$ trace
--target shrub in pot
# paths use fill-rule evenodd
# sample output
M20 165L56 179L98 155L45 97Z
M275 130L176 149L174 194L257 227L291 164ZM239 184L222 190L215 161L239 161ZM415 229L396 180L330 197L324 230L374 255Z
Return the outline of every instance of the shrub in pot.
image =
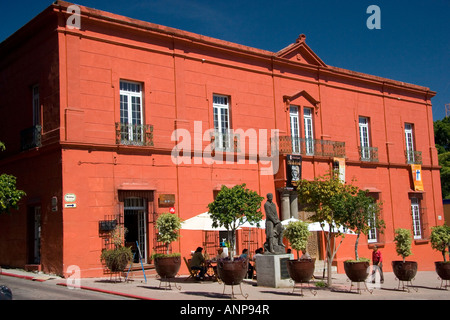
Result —
M223 185L214 202L208 204L209 211L214 227L223 226L228 232L228 236L230 244L229 253L230 259L219 259L217 267L219 278L227 285L234 285L239 284L244 279L248 269L248 260L234 257L236 230L243 224L247 222L258 225L263 216L260 210L263 197L259 196L256 192L248 189L244 183L230 188Z
M131 261L133 258L131 247L127 247L123 246L125 234L128 230L122 226L117 225L111 232L111 241L113 245L113 249L107 249L103 250L100 257L101 261L105 263L106 267L112 272L123 272L126 267Z
M181 265L181 253L170 253L170 244L175 241L180 237L179 230L181 227L182 220L177 215L169 213L163 213L158 218L156 222L156 227L158 230L157 240L166 244L166 253L164 254L159 253L151 255L154 262L156 271L161 278L171 278L175 277L179 270Z
M399 228L395 230L395 234L394 241L396 245L396 251L398 255L402 257L402 261L392 261L393 272L397 278L401 281L411 281L415 276L417 272L417 262L413 261L407 261L404 259L412 254L411 250L412 238L411 231L408 229Z
M358 246L361 233L367 235L372 227L381 232L383 231L384 225L384 221L380 219L381 203L378 203L374 198L369 195L367 190L359 190L353 195L348 193L346 201L348 208L348 214L345 224L347 228L354 230L356 234L355 245L355 260L344 260L344 269L349 279L353 282L364 282L369 274L370 260L371 259L359 257L358 252Z
M447 251L450 247L450 226L445 225L438 226L432 227L432 230L430 239L432 248L436 250L441 252L443 257L443 261L435 261L435 268L437 273L442 280L450 280L450 261L447 261L446 254ZM449 252L450 255L450 249Z
M287 225L283 234L285 238L289 241L290 245L293 249L297 251L298 259L288 260L287 263L288 272L290 276L296 283L300 283L307 282L311 279L314 273L315 265L315 259L302 259L300 256L300 251L306 251L309 235L310 237L310 232L308 229L308 223L298 220L300 221L291 222Z

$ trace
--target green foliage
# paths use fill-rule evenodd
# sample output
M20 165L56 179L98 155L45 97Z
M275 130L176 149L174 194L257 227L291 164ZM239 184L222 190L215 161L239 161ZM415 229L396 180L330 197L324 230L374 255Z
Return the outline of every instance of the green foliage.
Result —
M181 227L182 220L177 215L169 213L162 213L158 218L156 222L156 226L158 230L157 240L166 244L167 248L167 254L169 254L169 246L172 242L177 240L180 236L179 232L178 232Z
M399 256L402 256L404 263L406 257L412 255L411 249L412 241L412 237L411 232L409 229L399 228L395 230L395 234L394 241L396 245L396 251Z
M22 197L23 197L27 194L24 191L16 189L16 179L13 175L2 174L0 177L0 214L5 213L10 213L11 209L18 209L18 203ZM0 151L5 150L5 146L0 140Z
M310 232L308 229L308 223L301 221L294 221L296 222L291 222L287 225L283 234L288 240L293 249L297 251L299 257L299 251L306 249Z
M436 226L432 227L432 230L430 239L432 248L442 253L444 262L446 262L446 249L450 247L450 226L444 225L440 225L442 226Z
M435 121L434 124L435 141L438 154L438 160L441 167L440 173L441 175L442 197L445 199L450 199L450 117L445 117L444 119Z
M360 257L360 258L354 260L352 259L344 261L347 263L367 262L369 262L369 264L371 260L368 258Z
M181 253L174 253L166 254L158 253L154 253L151 255L151 259L154 260L158 258L173 257L181 257Z
M107 267L110 271L115 272L123 271L131 260L133 259L132 249L129 247L120 246L113 249L107 250L103 250L101 256L101 261L104 262Z
M232 188L229 188L223 185L214 202L208 204L209 213L213 221L213 226L216 227L222 226L231 232L231 247L234 248L236 230L243 224L248 221L249 223L259 225L259 223L262 219L263 215L260 210L262 201L264 198L260 196L254 191L248 189L244 183L240 185L237 185ZM233 250L231 250L231 254L233 254Z

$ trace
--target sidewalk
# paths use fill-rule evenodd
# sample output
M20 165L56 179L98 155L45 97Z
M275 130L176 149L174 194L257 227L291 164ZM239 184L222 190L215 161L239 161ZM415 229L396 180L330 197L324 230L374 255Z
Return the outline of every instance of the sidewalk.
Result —
M316 287L316 283L323 281L319 275L307 285L303 285L303 295L298 284L294 294L292 288L274 288L257 286L257 280L246 280L239 286L225 286L216 282L187 280L187 275L179 275L169 283L160 281L159 277L154 275L148 275L146 281L141 277L128 281L123 278L116 282L109 277L97 278L81 278L79 282L50 275L33 273L17 269L3 269L0 278L6 276L13 276L36 281L43 281L57 285L64 286L74 285L83 290L91 290L131 297L138 299L155 300L230 300L233 289L236 301L257 300L392 300L450 300L450 288L440 289L441 282L435 271L419 271L411 285L399 289L399 283L392 272L385 272L385 280L383 284L367 284L372 293L365 290L364 282L360 284L361 291L357 293L357 285L353 284L352 292L350 290L350 284L345 274L333 274L333 289ZM247 300L241 293L241 287L243 295L248 295ZM315 291L315 296L311 288Z

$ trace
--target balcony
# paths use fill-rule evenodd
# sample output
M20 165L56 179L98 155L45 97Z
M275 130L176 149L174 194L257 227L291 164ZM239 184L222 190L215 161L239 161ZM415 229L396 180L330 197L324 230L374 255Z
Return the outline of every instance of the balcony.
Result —
M326 140L307 139L289 136L280 136L279 139L279 146L278 146L280 154L298 154L310 156L335 157L345 158L345 142L341 142Z
M422 164L422 153L421 151L417 151L405 150L405 155L406 163L409 164Z
M21 144L21 151L29 150L35 148L41 147L42 145L42 140L41 142L42 136L41 132L42 130L42 126L40 125L35 125L35 126L25 129L20 132Z
M363 147L359 146L358 149L358 150L360 157L360 161L371 162L378 162L378 148L376 147Z
M226 130L228 131L224 133L222 132L214 131L210 133L211 138L211 142L214 142L213 147L215 151L230 152L240 152L240 150L239 135L235 134L232 130Z
M153 125L139 125L135 124L115 123L116 131L116 144L132 146L153 146Z

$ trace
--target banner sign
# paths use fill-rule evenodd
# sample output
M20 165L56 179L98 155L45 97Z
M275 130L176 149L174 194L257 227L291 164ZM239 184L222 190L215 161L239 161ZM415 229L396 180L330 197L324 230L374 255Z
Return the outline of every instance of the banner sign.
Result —
M302 164L302 159L301 155L287 155L286 158L286 186L289 187L296 187L301 178Z
M414 190L417 191L422 191L424 190L423 186L422 175L421 165L419 164L412 164L411 167L412 177L414 184Z

